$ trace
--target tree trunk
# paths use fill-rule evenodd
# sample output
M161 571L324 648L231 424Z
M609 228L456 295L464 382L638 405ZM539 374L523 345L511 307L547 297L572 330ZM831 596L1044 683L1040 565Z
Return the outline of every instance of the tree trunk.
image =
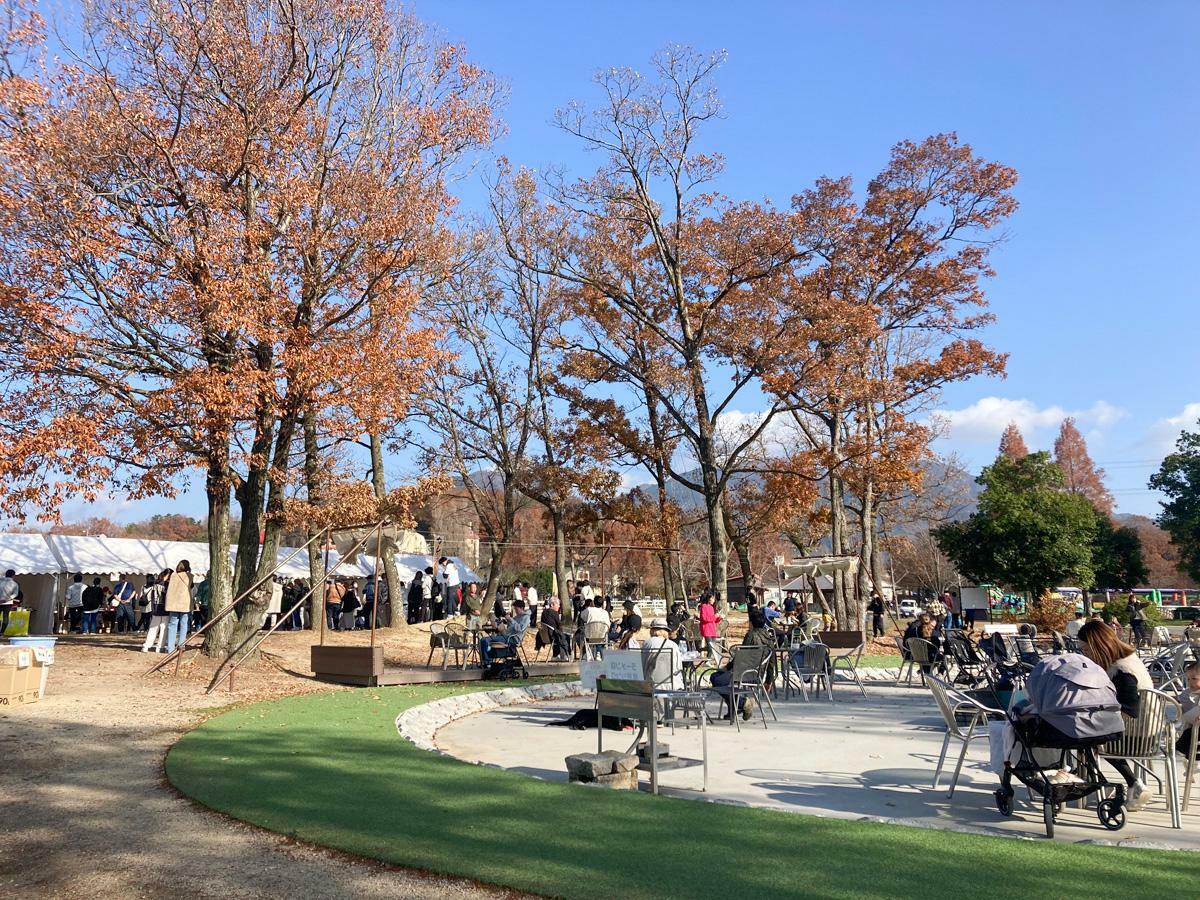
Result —
M320 481L320 461L315 422L313 413L310 409L304 418L303 432L304 442L304 471L308 502L314 506L320 505L322 499L322 487ZM314 590L310 598L310 616L313 629L321 627L316 620L317 616L324 616L324 583L326 575L326 569L322 547L323 541L317 541L309 546L310 584ZM307 535L311 537L323 529L310 527Z
M727 503L723 503L723 521L728 538L738 559L742 579L744 598L749 599L753 576L748 545L734 525Z
M385 540L381 553L383 560L385 581L392 615L398 604L402 602L399 572L396 565L396 548ZM371 467L373 491L377 499L382 500L386 497L386 483L383 466L382 442L379 434L370 434ZM377 613L376 624L385 627L391 626L391 615L385 615L384 620L379 619L380 605L378 595L375 600ZM369 552L373 552L374 548L368 547L364 548Z
M230 605L233 599L229 528L230 521L230 486L227 449L222 447L215 457L210 457L206 481L208 515L207 526L209 554L210 615L215 616ZM233 633L233 623L228 616L206 632L204 652L211 657L221 657L228 653Z
M566 588L566 565L565 516L563 511L560 507L554 506L550 510L553 525L554 539L554 567L557 592L564 618L564 623L571 622L574 618L568 619L571 614L570 603Z

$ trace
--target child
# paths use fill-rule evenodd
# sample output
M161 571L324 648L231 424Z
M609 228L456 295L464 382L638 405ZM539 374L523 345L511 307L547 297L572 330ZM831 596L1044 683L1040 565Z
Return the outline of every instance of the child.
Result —
M1176 751L1186 756L1191 748L1192 731L1200 717L1200 661L1190 661L1185 667L1186 684L1184 690L1177 697L1184 713L1180 721L1181 729L1176 744Z

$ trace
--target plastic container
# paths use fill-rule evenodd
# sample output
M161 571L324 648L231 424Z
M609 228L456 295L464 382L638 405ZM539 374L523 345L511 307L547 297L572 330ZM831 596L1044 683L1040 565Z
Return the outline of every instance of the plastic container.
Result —
M34 636L13 636L8 639L11 645L31 647L46 647L53 648L56 643L56 637L44 635L38 635Z

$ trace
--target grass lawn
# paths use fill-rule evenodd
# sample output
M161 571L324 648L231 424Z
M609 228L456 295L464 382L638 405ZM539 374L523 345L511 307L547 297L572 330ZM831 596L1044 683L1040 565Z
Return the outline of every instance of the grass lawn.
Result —
M459 762L418 750L398 737L393 718L404 708L449 694L479 689L470 685L380 688L303 696L238 708L215 717L181 739L166 757L167 776L180 790L208 806L248 822L307 841L398 864L563 897L725 898L734 897L913 898L924 899L1004 896L1021 898L1196 897L1200 864L1196 855L996 838L808 816L565 785Z

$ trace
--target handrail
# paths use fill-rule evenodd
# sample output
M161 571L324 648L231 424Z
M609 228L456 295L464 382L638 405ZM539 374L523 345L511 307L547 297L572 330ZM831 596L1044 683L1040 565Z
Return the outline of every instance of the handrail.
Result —
M178 647L143 673L143 677L154 673L169 663L173 659L177 661L176 675L178 671L178 662L187 646L193 639L203 634L210 628L234 612L238 603L246 599L259 589L283 567L320 536L329 532L329 527L316 533L282 561L277 561L269 573L261 578L198 629L189 633Z
M253 634L239 647L232 651L222 662L206 690L209 694L227 679L231 680L234 672L242 663L249 659L261 644L276 631L287 618L316 592L317 586L313 585L308 592L289 609L287 615L280 615L270 628L264 633L257 631ZM330 568L326 570L326 579L346 562L359 552L372 533L379 532L387 524L386 520L378 523L368 534L364 536ZM226 669L225 665L252 642L254 642L239 659L235 661ZM322 609L322 618L326 612Z

